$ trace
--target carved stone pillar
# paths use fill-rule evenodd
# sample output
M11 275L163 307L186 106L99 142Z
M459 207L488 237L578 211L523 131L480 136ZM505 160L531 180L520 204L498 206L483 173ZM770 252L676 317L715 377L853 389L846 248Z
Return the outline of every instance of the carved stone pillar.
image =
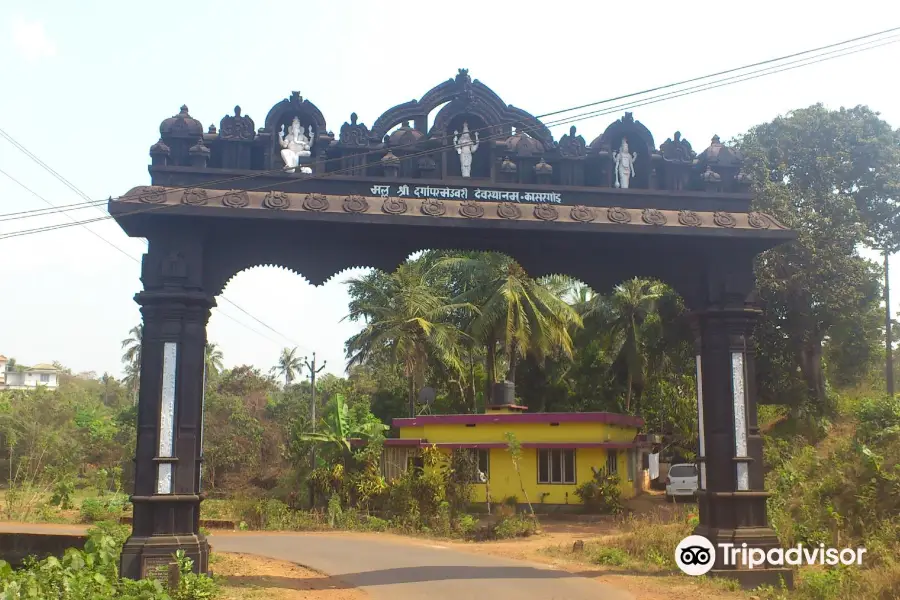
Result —
M712 306L692 314L695 335L699 437L700 487L698 494L700 523L693 534L707 537L716 547L716 564L711 574L737 578L746 585L777 584L780 576L790 585L792 578L790 569L758 567L751 570L726 560L720 544L732 544L739 549L746 543L747 547L767 550L780 547L775 531L768 524L766 506L768 495L764 489L762 440L758 429L754 360L750 338L761 311L748 306L729 304L725 306Z
M122 576L135 579L150 575L160 567L164 568L177 550L182 549L194 562L194 571L207 572L209 548L205 537L199 533L200 478L206 327L215 300L203 291L201 283L202 244L170 231L163 244L150 239L150 251L143 257L142 278L145 290L135 296L143 315L142 357L138 414L134 493L131 498L134 509L133 531L123 548L120 566Z

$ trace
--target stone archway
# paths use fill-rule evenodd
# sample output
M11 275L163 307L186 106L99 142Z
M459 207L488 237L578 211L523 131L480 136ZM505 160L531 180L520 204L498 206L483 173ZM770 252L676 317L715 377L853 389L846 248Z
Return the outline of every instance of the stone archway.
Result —
M702 477L699 533L714 541L770 548L779 543L767 521L762 465L762 445L757 426L753 360L749 339L755 322L753 260L760 252L792 239L793 233L770 217L750 211L751 196L737 170L718 173L715 189L614 189L593 176L594 185L516 184L493 180L475 186L437 179L398 179L355 171L351 176L322 170L311 177L263 170L256 177L224 168L169 166L160 157L167 140L154 144L153 186L137 187L109 204L109 211L128 235L148 238L149 248L142 265L143 290L134 298L141 306L144 323L132 535L123 550L122 573L136 578L180 547L194 559L197 570L208 569L208 546L199 528L204 351L209 311L229 278L250 266L270 264L291 268L317 286L344 269L363 265L389 271L421 248L491 250L511 255L533 276L565 272L601 292L636 274L665 281L679 292L694 316L701 429L700 446ZM649 136L629 118L615 126L616 135ZM416 118L416 108L400 105L379 127L399 118ZM547 155L548 164L570 159L555 146ZM755 570L774 581L787 573L774 569ZM644 164L661 164L662 156L654 147ZM247 141L265 151L270 139ZM224 143L209 135L208 146ZM717 571L729 569L719 560Z

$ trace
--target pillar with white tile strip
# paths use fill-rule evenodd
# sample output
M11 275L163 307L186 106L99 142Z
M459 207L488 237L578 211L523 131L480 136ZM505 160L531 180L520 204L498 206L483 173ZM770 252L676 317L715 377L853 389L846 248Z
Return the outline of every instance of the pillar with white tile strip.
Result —
M194 571L207 572L209 544L199 530L200 484L204 357L207 323L215 300L203 291L200 276L202 256L200 244L171 235L175 243L155 244L151 238L150 251L144 256L142 274L144 290L135 296L143 317L142 354L135 465L135 485L132 500L134 510L132 534L123 547L120 569L123 576L135 579L143 577L171 562L173 553L181 549L194 561Z
M715 544L724 543L767 549L780 546L775 532L768 524L766 508L767 495L763 483L762 442L757 425L755 374L753 368L752 332L760 314L760 310L747 306L719 307L693 312L696 355L698 418L700 429L698 445L701 468L701 483L698 495L700 523L694 533L706 537ZM717 556L716 570L730 570L724 564L721 556Z

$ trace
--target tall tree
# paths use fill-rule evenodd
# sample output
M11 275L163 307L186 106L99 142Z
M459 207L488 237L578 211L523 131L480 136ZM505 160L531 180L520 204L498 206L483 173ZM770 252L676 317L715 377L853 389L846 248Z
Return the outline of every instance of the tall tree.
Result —
M348 280L351 301L346 319L353 321L363 320L366 324L363 330L349 339L346 344L348 368L364 364L377 355L389 355L402 366L407 383L410 416L414 416L415 410L416 389L424 383L427 362L430 355L458 373L464 368L460 358L460 341L463 335L450 320L455 312L471 310L471 306L461 302L451 302L446 291L446 282L439 271L422 260L414 260L403 264L391 275L375 271L361 278Z
M207 342L205 349L205 364L208 373L218 374L224 369L224 356L217 344Z
M136 401L139 387L140 377L143 325L137 325L128 332L129 336L121 342L121 346L124 351L122 360L125 365L124 370L126 375L125 379Z
M276 374L284 376L285 380L285 385L288 386L292 384L296 377L301 371L303 367L303 359L297 355L298 348L296 347L290 349L285 347L282 351L275 369Z
M490 388L496 380L496 346L502 343L507 363L506 380L515 382L517 365L525 356L532 355L541 362L550 352L558 351L571 358L573 350L570 327L581 327L581 319L577 312L560 297L559 293L570 285L559 278L549 278L543 282L532 279L520 265L508 256L496 253L479 253L472 255L445 258L439 265L467 283L456 301L478 306L478 311L468 323L467 330L473 338L485 346L486 399L490 397Z
M881 202L888 186L881 184L895 178L887 147L895 143L876 114L864 106L833 111L816 104L753 128L737 142L747 159L745 167L754 180L757 194L756 208L771 214L798 232L798 240L763 253L757 261L757 277L769 335L757 336L757 340L782 343L800 372L810 407L819 412L828 408L823 363L823 344L833 328L847 321L859 321L879 299L878 268L860 256L858 250L871 236L877 214L887 206ZM761 356L779 354L778 348L762 348Z
M626 412L631 410L633 392L634 388L643 389L646 367L646 355L642 333L642 326L645 320L656 311L657 302L661 299L666 288L660 283L638 278L634 278L616 286L612 295L608 297L596 295L582 305L583 315L586 321L592 322L592 329L603 329L614 336L614 345L613 353L625 364L627 381L625 408Z

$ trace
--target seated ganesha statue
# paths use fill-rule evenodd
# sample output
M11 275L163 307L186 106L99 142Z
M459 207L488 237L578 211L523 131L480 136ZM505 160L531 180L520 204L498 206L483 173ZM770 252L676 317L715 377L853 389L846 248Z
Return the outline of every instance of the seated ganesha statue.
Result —
M295 117L286 136L285 129L283 124L280 133L281 156L285 164L284 170L290 173L294 173L298 167L301 158L305 158L311 156L311 146L309 138L305 134L305 128L300 124L299 119ZM311 168L306 166L301 166L300 172L306 174L312 174Z

